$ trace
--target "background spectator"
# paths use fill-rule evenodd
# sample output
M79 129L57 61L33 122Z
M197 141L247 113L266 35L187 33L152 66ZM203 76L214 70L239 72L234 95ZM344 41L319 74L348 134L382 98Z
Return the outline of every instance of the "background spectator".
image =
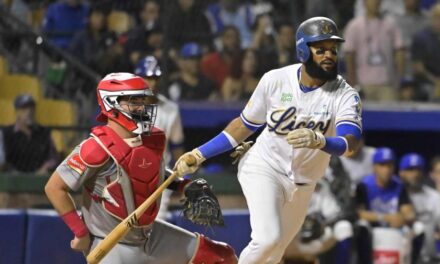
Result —
M357 185L361 182L364 177L373 173L373 155L375 151L375 147L366 146L364 139L361 142L360 146L357 150L353 155L349 157L341 156L340 159L343 166L345 170L348 174L351 180L352 184L352 190L354 191Z
M400 86L398 92L398 98L400 101L404 101L408 102L422 100L427 98L424 95L420 93L417 82L410 80L405 80L405 79L401 81Z
M374 173L363 178L362 182L358 184L356 191L356 200L359 218L362 224L358 226L358 245L359 263L372 264L372 240L369 226L382 226L394 228L400 228L416 219L409 198L408 194L399 178L394 173L394 167L395 157L393 151L388 148L378 148L374 154L373 159L374 166L373 169Z
M187 100L201 100L210 98L215 90L214 84L200 73L200 58L202 55L202 50L200 46L193 42L191 42L186 44L181 48L180 55L178 60L179 74L176 80L172 80L170 85L165 88L167 97L174 101Z
M431 161L431 165L430 176L432 180L434 183L435 188L439 193L440 191L440 156L435 156Z
M438 255L436 247L436 234L439 229L440 231L440 194L434 189L428 186L423 183L424 179L425 161L423 157L416 153L408 153L401 158L399 168L399 174L405 185L416 214L417 220L422 222L424 225L424 241L422 236L419 241L415 240L413 246L412 263L417 263L420 253L420 260L424 263L434 263L437 259Z
M179 157L185 152L184 146L184 136L180 113L178 104L171 101L161 94L159 93L159 89L162 73L162 72L157 59L152 56L148 56L140 60L135 70L135 74L142 77L147 81L157 98L157 106L158 104L155 126L165 132L166 138L166 149L164 155L165 164L168 168L172 168ZM166 220L168 216L168 208L172 191L167 189L162 194L158 218Z
M48 173L57 165L57 156L50 129L38 125L35 121L35 109L36 105L34 99L29 95L18 95L14 101L14 105L16 112L16 120L15 124L5 127L1 132L3 141L0 141L0 152L3 152L0 156L4 156L4 164L0 164L0 167L7 171L14 172L34 173L43 175Z
M247 49L244 53L243 59L241 65L233 65L230 77L229 75L224 82L221 90L223 99L227 101L247 100L252 94L259 81L259 77L257 72L259 63L258 62L258 56L256 50L252 49Z
M158 2L154 0L147 0L139 13L139 24L127 33L127 41L125 45L125 51L132 65L136 65L140 59L148 54L154 54L156 57L161 58L162 54L156 51L157 46L162 47L163 43L162 21L160 15L160 6Z
M257 17L255 25L254 36L253 41L251 45L252 48L258 51L260 59L259 72L263 73L278 67L278 53L276 39L276 34L272 19L268 14L264 14Z
M330 159L330 163L328 167L325 172L324 178L327 183L341 210L340 217L348 220L353 223L357 217L353 195L354 191L352 189L352 181L349 176L348 171L343 165L340 158L341 157L333 156Z
M254 22L254 15L252 10L252 6L248 3L241 4L239 0L221 0L217 3L215 3L208 6L206 11L206 15L209 21L211 27L211 31L215 36L219 36L224 31L226 26L233 26L237 28L240 34L241 42L241 47L244 48L248 47L251 43L253 38L251 29Z
M414 35L422 30L427 25L428 21L425 15L421 11L420 4L420 0L404 0L405 8L405 13L401 15L396 16L396 23L399 27L401 31L404 43L404 46L410 48L412 44L412 42ZM411 53L409 49L406 53L406 56L404 78L413 78L412 73L412 68Z
M392 100L396 99L396 91L398 83L404 72L405 54L404 45L400 30L395 24L391 18L386 16L382 17L379 12L380 0L364 0L366 11L366 15L354 18L348 24L345 33L345 41L344 48L346 60L347 74L347 81L354 86L359 84L366 100Z
M404 0L379 0L380 4L379 5L379 12L384 15L389 15L396 16L401 15L405 13L405 9ZM364 4L363 3L364 0L356 0L354 6L354 13L356 17L364 16L368 11L366 9Z
M298 62L296 56L296 46L293 40L295 37L295 29L291 24L287 23L281 23L277 28L277 39L278 63L278 67L282 67Z
M212 47L212 39L208 21L206 17L199 6L197 5L195 0L176 0L176 6L170 9L170 10L166 16L165 25L165 42L168 53L172 59L176 59L177 50L186 43L191 42L195 42L202 46L203 54L207 53Z
M90 10L86 29L77 33L72 40L69 47L69 52L85 64L104 75L110 66L111 65L104 65L103 63L108 55L109 48L113 46L117 40L115 34L107 31L106 26L106 15L102 9L96 8Z
M83 30L86 26L87 21L88 7L82 3L82 0L59 0L49 5L47 9L42 28L43 32L53 44L63 49L68 47L75 33Z
M221 40L222 44L220 49L217 51L206 55L202 60L201 69L204 75L214 82L218 90L220 90L226 77L230 75L231 71L232 65L241 65L241 58L240 37L237 28L230 26L225 26L222 35Z
M156 95L158 100L158 107L155 125L166 133L167 145L167 150L165 154L165 162L168 167L173 167L174 161L184 153L183 145L184 139L183 129L178 104L171 101L161 94L159 93L159 89L162 76L162 71L156 58L152 56L148 56L140 60L135 70L135 74L144 78L148 83L150 87Z
M155 0L146 0L139 14L139 18L140 22L137 28L147 30L147 31L157 24L163 23L162 22L162 20L160 16L160 7L159 3Z
M438 63L440 59L440 53L437 51L440 44L440 3L433 6L430 15L430 25L415 36L413 42L411 49L413 64L414 75L416 79L420 84L423 92L427 93L430 99L440 99L440 64Z
M337 16L337 12L335 6L335 1L310 0L304 1L305 7L305 17L323 16L332 18ZM336 3L339 4L339 2Z

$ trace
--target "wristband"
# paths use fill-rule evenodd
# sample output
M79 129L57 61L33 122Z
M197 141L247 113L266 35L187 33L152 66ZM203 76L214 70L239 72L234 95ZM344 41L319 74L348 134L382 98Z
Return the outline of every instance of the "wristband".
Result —
M236 146L238 145L234 138L228 133L224 131L221 132L221 133L203 145L197 148L206 160L207 159L217 155L225 152L232 149Z
M330 154L340 156L344 154L347 150L348 148L348 144L347 140L343 137L326 137L326 143L322 150Z
M61 216L63 220L77 238L80 238L85 236L89 234L87 227L83 221L77 213L75 209L71 211L66 213Z

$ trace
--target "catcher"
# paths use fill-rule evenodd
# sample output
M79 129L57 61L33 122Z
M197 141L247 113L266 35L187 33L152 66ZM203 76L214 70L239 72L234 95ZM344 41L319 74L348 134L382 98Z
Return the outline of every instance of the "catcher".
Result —
M47 196L66 224L74 234L70 248L86 253L93 248L119 223L152 194L167 175L162 157L165 145L165 134L154 127L156 112L156 98L146 82L140 77L127 73L114 73L106 76L97 86L97 96L101 112L97 120L108 124L92 128L90 137L82 142L58 167L49 180L45 188ZM211 240L201 235L192 233L168 223L155 219L158 212L160 201L156 201L138 220L137 224L109 253L101 263L111 264L126 263L135 264L148 263L181 264L192 263L197 264L238 263L234 251L229 245ZM185 204L184 215L194 222L202 225L222 224L223 220L217 200L204 180L191 181L180 179L169 186L186 193L187 197ZM82 189L83 194L82 219L77 213L69 192Z

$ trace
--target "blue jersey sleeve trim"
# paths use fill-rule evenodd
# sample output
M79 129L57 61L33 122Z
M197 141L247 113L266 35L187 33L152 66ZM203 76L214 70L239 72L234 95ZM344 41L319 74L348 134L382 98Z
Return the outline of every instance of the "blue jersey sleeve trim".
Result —
M336 123L336 127L342 124L351 124L358 127L362 132L362 130L361 125L358 123L354 121L350 120L341 120Z
M254 132L264 125L265 124L259 124L252 122L247 119L246 118L243 114L242 112L240 115L240 117L244 125L250 130Z
M360 140L362 135L362 132L358 125L355 124L350 122L340 122L336 127L336 135L341 137L347 135L353 135L356 139Z
M199 150L206 159L208 159L232 149L234 147L232 143L229 140L224 131L203 145L197 148L199 149Z

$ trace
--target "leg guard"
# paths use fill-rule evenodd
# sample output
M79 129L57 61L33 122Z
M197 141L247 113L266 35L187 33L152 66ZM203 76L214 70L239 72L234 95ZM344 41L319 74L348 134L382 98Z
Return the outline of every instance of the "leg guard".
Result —
M200 234L197 234L198 238L198 246L196 251L190 263L195 264L236 264L238 261L233 248L227 244L222 242L214 241Z

